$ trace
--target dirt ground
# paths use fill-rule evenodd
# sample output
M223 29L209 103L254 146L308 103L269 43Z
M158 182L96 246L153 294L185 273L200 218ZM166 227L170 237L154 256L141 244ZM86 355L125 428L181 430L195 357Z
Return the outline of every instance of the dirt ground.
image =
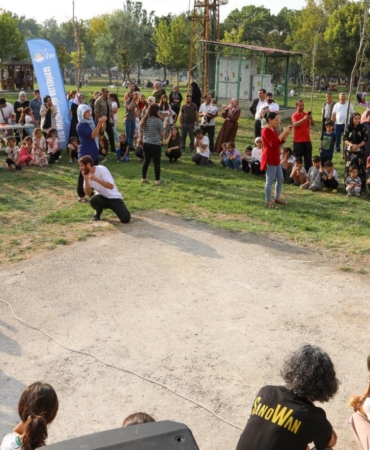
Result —
M350 413L345 404L350 394L363 391L367 383L366 357L370 348L368 337L369 309L369 277L338 271L328 257L288 244L253 235L224 232L158 212L136 217L129 226L117 225L117 232L42 254L26 262L0 269L1 298L11 303L19 316L46 331L69 347L90 352L113 364L130 369L165 384L208 407L237 426L244 427L256 392L263 384L281 384L280 371L283 357L299 344L307 342L321 346L331 355L341 382L340 392L334 400L324 406L329 419L338 433L338 449L356 449L347 423ZM60 411L49 432L49 443L102 430L118 427L126 416L136 411L146 411L159 420L169 419L185 423L191 428L201 450L233 450L241 432L214 417L204 410L158 387L129 374L107 367L91 358L66 351L37 331L27 328L13 318L8 307L0 303L0 437L11 431L17 420L16 406L20 394L26 385L36 380L48 381L56 388L60 401Z

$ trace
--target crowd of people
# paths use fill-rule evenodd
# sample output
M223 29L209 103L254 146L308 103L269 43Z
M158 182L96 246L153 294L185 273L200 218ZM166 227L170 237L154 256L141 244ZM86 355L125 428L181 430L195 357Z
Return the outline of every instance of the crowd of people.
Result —
M255 146L247 145L244 155L234 146L241 112L237 98L231 99L228 105L222 105L221 112L223 122L216 140L215 136L216 118L219 113L216 101L207 92L202 99L197 82L192 82L190 93L183 97L176 85L168 96L160 80L153 83L153 93L147 99L133 81L120 104L117 94L105 89L95 92L87 105L83 94L72 90L67 97L71 121L69 141L67 148L69 163L76 162L84 156L91 156L94 166L108 161L109 152L114 153L117 162L128 162L133 151L142 163L142 183L148 183L147 174L152 162L154 167L155 185L161 185L161 147L165 145L165 155L170 163L176 164L186 149L187 143L193 152L192 161L199 166L214 164L210 156L219 155L221 165L227 168L265 176L265 207L276 208L287 203L281 196L284 181L289 180L291 184L310 191L329 190L333 193L337 193L340 180L333 162L334 151L340 152L342 141L345 146L345 168L344 185L348 196L360 197L370 183L370 141L367 136L370 129L370 108L361 117L347 101L344 93L339 93L339 102L335 103L330 92L322 107L322 130L321 143L316 155L313 154L310 130L315 124L312 113L305 111L303 100L296 100L296 110L288 127L282 128L279 112L280 108L271 94L260 88L257 99L252 102L250 110L254 117ZM6 164L10 171L14 166L18 171L25 165L43 166L60 162L61 150L56 130L55 119L56 112L49 95L41 101L40 93L37 89L32 100L28 102L25 91L21 91L14 107L3 98L0 99L0 123L25 123L25 137L8 135ZM118 135L117 129L118 111L122 106L125 110L125 132ZM77 190L79 202L87 202L83 177L80 173ZM293 148L284 145L292 131L293 135ZM275 191L272 198L272 185L276 182ZM90 110L88 120L83 117Z
M309 444L314 444L316 450L328 450L337 444L337 435L323 408L314 403L326 403L338 393L339 383L333 363L327 352L314 345L304 344L294 351L285 359L281 372L285 385L268 385L261 387L251 405L251 410L249 418L237 444L236 450L310 450ZM45 445L48 434L48 427L56 418L59 407L59 400L56 392L49 383L35 382L26 388L21 395L18 404L19 423L15 426L14 430L3 438L0 450L34 450ZM363 395L352 395L348 403L353 412L348 423L359 449L369 450L370 434L370 375ZM155 422L154 418L146 413L139 412L129 415L123 422L123 427ZM368 356L368 368L370 364L370 356Z

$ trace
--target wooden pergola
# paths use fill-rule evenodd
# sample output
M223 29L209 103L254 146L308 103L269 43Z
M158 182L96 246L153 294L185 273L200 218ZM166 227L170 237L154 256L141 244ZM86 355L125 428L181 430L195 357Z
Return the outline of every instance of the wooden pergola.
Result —
M18 60L15 59L13 60L4 61L1 65L0 71L0 75L1 89L5 91L24 90L33 90L34 78L34 72L32 63Z

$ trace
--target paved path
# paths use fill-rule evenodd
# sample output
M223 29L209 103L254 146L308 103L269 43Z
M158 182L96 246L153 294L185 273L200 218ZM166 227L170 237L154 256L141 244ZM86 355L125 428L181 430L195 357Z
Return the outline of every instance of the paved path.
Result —
M236 425L244 428L256 390L265 383L281 384L279 373L284 356L300 343L307 342L320 345L331 354L342 384L336 399L325 406L329 418L338 432L338 449L356 448L346 422L350 414L346 406L348 395L364 390L367 379L366 356L368 351L369 285L366 278L336 271L321 257L294 246L251 235L223 232L166 215L153 213L136 219L128 226L117 226L117 232L40 255L32 260L0 269L1 298L10 302L21 317L48 332L70 347L91 352L114 364L131 369L167 385L206 405ZM16 407L20 393L27 384L40 379L51 383L57 390L60 400L60 411L49 433L49 443L119 426L126 416L136 411L146 411L160 420L168 419L186 423L192 430L201 450L233 450L241 432L218 420L202 409L134 376L109 368L91 358L67 352L38 332L27 328L15 320L6 306L0 303L0 436L6 434L17 420Z

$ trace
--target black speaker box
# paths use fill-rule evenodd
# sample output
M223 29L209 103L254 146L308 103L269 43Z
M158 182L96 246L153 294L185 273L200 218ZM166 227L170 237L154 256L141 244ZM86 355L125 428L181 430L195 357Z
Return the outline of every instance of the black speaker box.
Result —
M109 430L67 440L51 445L47 445L47 450L101 450L105 449L114 450L199 450L199 449L190 429L185 425L180 423L169 421L159 421ZM46 449L43 446L42 450Z

